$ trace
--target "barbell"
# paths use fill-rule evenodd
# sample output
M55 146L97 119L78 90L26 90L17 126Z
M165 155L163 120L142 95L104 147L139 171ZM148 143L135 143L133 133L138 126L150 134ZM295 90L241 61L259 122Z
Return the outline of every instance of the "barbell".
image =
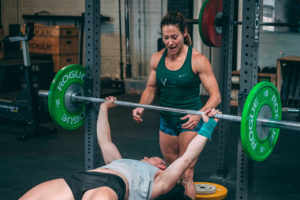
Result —
M243 109L242 116L237 116L225 114L218 114L214 117L221 119L241 123L241 137L242 145L247 155L252 159L258 161L263 161L270 155L278 139L280 128L300 131L300 123L296 122L286 121L281 120L282 115L281 102L279 94L275 86L269 82L260 82L251 90L247 98ZM48 107L51 118L60 126L68 130L76 129L83 125L85 112L84 103L104 103L105 99L89 97L83 96L83 87L85 75L85 70L84 66L72 64L61 69L55 76L51 84L49 91L39 91L39 96L48 97ZM140 107L148 109L180 113L186 114L203 115L203 111L189 110L135 103L123 101L114 101L118 105L132 107Z
M198 24L199 33L201 38L201 39L205 45L215 47L221 47L222 43L222 24L225 23L223 17L223 0L205 0L202 5L199 14L198 19L187 19L187 22L190 23L194 24ZM300 24L283 23L261 22L258 24L261 26L277 26L284 27L282 26L289 27L300 27ZM233 24L236 25L240 25L243 23L240 21L234 21Z

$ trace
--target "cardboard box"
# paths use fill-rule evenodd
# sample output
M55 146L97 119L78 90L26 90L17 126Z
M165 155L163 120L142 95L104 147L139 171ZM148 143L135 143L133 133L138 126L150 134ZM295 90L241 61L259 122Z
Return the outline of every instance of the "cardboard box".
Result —
M29 49L30 53L47 54L69 54L78 53L78 38L76 37L38 37L34 36L29 42Z
M34 29L34 36L29 42L29 49L30 53L47 54L71 54L78 53L78 28L74 26L67 25L57 26L47 26L39 24L35 24ZM25 24L22 28L22 32L25 33Z
M73 64L78 64L78 54L62 54L64 55L58 54L60 55L52 55L53 64L54 68L54 72L57 72L62 68L68 65Z

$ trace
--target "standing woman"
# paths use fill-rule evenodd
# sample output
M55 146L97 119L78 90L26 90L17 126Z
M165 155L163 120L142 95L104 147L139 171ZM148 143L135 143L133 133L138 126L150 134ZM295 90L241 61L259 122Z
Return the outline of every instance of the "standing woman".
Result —
M220 95L218 85L214 75L212 71L210 63L207 58L198 51L191 47L191 40L187 30L185 19L181 13L175 12L170 12L161 20L161 28L162 36L165 48L160 51L153 54L150 61L151 69L146 87L141 96L139 104L151 104L156 96L157 90L160 97L159 102L161 106L204 111L208 109L217 107L220 102ZM161 111L160 116L160 122L159 139L161 151L164 158L168 163L171 163L184 153L189 143L196 135L203 123L200 116L188 114L187 115ZM186 171L182 181L185 188L185 192L190 198L195 199L196 192L193 180L195 162ZM199 94L201 82L209 95L209 99L203 107ZM137 108L133 110L133 119L137 122L142 122L143 108Z

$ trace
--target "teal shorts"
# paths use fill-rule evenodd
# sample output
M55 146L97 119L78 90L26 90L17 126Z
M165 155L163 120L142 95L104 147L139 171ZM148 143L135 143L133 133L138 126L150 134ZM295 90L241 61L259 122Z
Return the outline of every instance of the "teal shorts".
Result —
M187 131L198 132L201 128L203 124L203 120L201 119L197 126L192 130L186 129L181 128L182 124L186 122L186 120L182 120L182 122L180 123L171 124L167 122L165 118L161 115L160 116L160 131L168 135L177 136L179 136L180 133L187 132Z

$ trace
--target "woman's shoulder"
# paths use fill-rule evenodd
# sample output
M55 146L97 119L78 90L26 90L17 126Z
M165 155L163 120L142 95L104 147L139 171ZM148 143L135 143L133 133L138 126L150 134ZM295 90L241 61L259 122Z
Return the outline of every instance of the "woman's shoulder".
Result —
M196 61L200 61L201 62L202 61L206 61L207 59L208 58L197 50L198 49L192 48L193 49L192 54L192 60Z
M195 70L196 71L200 71L198 70L203 69L203 66L208 66L210 65L209 62L208 58L197 50L193 48L192 57L192 65Z
M165 48L163 48L163 49L157 52L153 53L151 57L151 61L150 62L152 67L156 68L161 58L165 51Z
M192 56L197 57L204 57L202 56L206 57L201 53L199 53L201 52L196 49L192 47Z
M152 54L152 58L161 58L161 57L164 53L166 48L164 48L159 51Z

